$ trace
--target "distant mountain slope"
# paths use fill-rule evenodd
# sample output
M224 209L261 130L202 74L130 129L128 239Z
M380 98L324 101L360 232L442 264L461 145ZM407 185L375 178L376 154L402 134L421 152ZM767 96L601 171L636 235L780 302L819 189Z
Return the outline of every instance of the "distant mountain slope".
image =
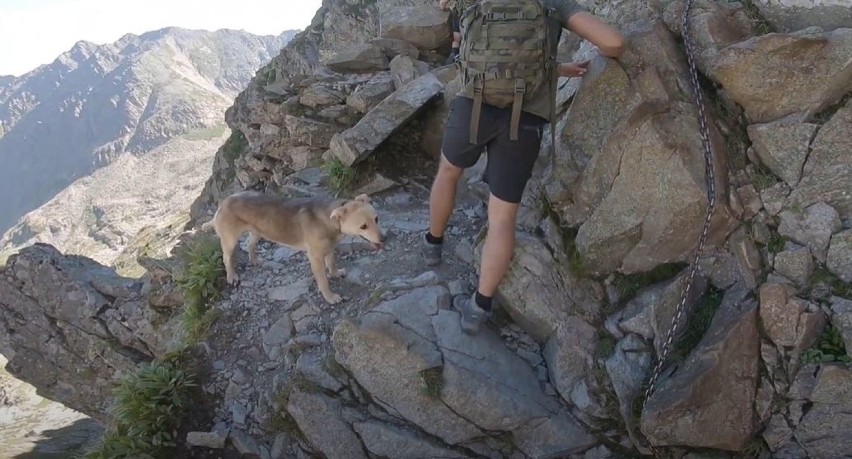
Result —
M71 183L110 163L123 154L141 155L151 151L179 135L223 125L225 111L259 68L277 54L296 32L289 31L277 36L257 36L242 31L222 30L213 32L167 28L139 35L128 34L112 44L98 45L81 41L53 62L18 78L0 77L0 232L10 228L25 214L42 205ZM199 165L198 173L206 174L208 170Z

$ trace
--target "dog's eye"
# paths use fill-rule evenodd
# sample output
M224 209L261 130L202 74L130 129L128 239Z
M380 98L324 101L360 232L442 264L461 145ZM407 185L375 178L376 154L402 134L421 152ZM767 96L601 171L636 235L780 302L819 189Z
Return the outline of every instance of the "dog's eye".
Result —
M379 219L378 217L375 217L375 221L378 225Z
M367 228L367 224L364 224L360 226L361 231L362 230L366 230Z

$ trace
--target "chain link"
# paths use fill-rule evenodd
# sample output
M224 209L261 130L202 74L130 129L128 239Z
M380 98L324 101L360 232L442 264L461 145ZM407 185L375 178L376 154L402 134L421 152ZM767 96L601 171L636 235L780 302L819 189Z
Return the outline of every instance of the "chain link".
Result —
M661 351L658 357L645 392L642 407L642 411L653 393L657 382L669 353L676 332L681 324L681 319L685 312L687 299L694 280L700 256L708 236L711 220L716 204L715 173L714 174L712 149L707 125L705 105L701 91L699 76L694 59L696 48L694 43L689 35L689 13L694 0L686 0L681 21L681 34L683 38L686 50L686 55L691 76L693 93L698 110L698 119L705 163L705 175L708 203L702 230L698 245L695 250L686 283ZM650 448L655 456L659 456L659 451L651 445Z

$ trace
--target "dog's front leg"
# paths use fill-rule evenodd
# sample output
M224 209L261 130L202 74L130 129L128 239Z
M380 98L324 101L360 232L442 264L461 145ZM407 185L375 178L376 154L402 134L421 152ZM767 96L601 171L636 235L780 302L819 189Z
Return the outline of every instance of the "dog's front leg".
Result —
M330 304L334 304L338 303L343 299L340 295L332 292L326 275L324 263L324 256L320 253L312 252L308 251L308 256L312 272L316 281L318 289L326 301Z
M346 277L346 270L341 268L339 270L336 265L336 257L334 248L332 248L325 257L325 265L328 270L329 274L332 278L341 277Z

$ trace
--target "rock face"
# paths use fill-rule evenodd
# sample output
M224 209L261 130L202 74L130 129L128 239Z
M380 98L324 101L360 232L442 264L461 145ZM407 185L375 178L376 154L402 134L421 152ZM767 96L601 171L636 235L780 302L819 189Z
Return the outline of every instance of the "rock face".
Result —
M551 185L550 196L567 224L578 227L577 246L585 261L600 274L621 270L628 273L649 270L658 264L685 259L697 240L707 202L702 161L702 149L695 122L696 112L685 89L689 84L685 64L671 35L660 22L629 35L630 51L637 61L627 66L599 57L592 62L567 115L557 125L562 155L557 157L556 172L560 182L567 190ZM711 241L725 237L729 222L724 195L726 154L717 131L710 129L715 151L714 164L719 208L714 216ZM562 205L570 192L570 202ZM639 65L640 61L654 64Z
M660 388L650 398L643 414L642 430L653 445L685 445L735 451L741 450L752 436L755 430L753 404L758 374L757 304L735 293L724 300L707 333L680 370L669 378L660 382ZM709 430L714 435L706 435Z
M381 17L382 33L382 38L402 39L423 50L433 50L449 44L452 39L447 12L443 11L435 5L428 6L406 6L387 9Z
M852 65L852 29L838 29L829 33L771 34L752 38L721 50L714 63L709 75L721 84L728 95L745 110L746 115L752 123L761 123L775 121L790 115L813 116L835 103L845 94L852 90L852 83L849 77Z
M782 32L791 32L815 26L819 27L825 30L832 30L838 28L852 28L852 13L847 2L843 0L800 0L784 2L769 0L756 0L755 3L761 14L773 27Z
M11 374L36 386L39 393L102 421L106 420L109 399L104 397L121 376L133 370L136 364L165 353L174 338L175 323L156 329L152 324L161 316L148 307L139 282L119 277L109 270L89 259L73 256L64 256L51 246L37 244L12 257L0 274L0 341L2 353L9 358L7 369Z

